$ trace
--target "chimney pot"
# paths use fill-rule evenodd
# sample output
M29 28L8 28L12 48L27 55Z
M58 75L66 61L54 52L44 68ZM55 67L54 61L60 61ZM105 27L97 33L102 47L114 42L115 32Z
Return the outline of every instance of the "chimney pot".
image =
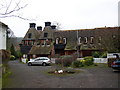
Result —
M35 28L36 27L36 23L30 23L30 28Z
M37 26L37 30L42 30L42 27L41 26Z
M51 26L51 22L45 22L45 28L47 26Z
M52 25L51 27L52 29L56 29L56 25Z

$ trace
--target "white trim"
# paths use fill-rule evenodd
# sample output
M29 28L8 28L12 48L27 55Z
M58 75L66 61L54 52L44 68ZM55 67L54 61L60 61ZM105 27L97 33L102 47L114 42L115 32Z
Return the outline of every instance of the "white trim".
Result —
M92 36L91 35L90 40L91 38L90 43L94 43L94 37Z
M67 42L66 38L63 38L64 42L65 45Z
M88 42L88 38L86 36L85 38L85 43L87 43Z
M58 42L59 38L56 38L56 44L58 44Z
M81 44L81 37L78 38L78 43Z

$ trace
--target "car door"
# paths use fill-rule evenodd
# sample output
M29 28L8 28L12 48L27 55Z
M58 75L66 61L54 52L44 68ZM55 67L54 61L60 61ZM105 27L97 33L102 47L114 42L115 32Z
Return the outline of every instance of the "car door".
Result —
M40 59L35 59L34 64L40 64Z
M43 60L42 56L39 60L39 64L42 64L43 62Z

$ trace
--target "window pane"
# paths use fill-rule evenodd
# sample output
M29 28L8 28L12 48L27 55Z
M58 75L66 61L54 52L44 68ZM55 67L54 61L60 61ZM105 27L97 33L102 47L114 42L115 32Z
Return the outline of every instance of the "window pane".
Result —
M44 33L44 37L47 37L48 35L48 33Z
M31 38L32 34L30 32L28 35L28 38Z

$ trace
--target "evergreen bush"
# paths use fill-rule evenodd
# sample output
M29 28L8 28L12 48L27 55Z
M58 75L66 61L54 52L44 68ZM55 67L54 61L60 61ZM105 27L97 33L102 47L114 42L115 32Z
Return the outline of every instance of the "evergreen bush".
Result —
M84 60L85 60L84 65L90 66L91 65L95 63L92 61L94 61L93 57L85 57Z
M82 62L81 62L77 60L76 60L72 62L72 66L74 67L78 67L82 66Z
M15 56L13 55L11 55L10 58L10 60L15 60Z

